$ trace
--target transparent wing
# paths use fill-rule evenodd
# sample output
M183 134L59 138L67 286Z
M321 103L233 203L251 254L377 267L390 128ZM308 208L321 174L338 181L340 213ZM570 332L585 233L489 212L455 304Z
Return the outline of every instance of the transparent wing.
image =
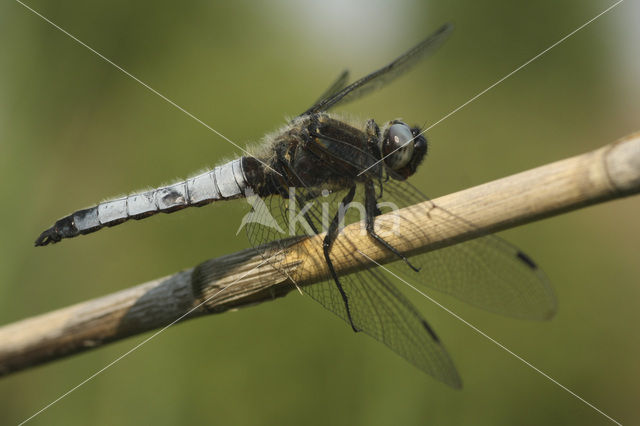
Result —
M441 291L473 305L496 313L512 317L534 320L549 320L556 312L557 304L553 289L547 277L530 257L513 245L494 235L487 235L433 251L411 257L410 261L421 269L418 274L402 265L393 264L394 271L417 284ZM443 230L454 229L464 232L474 232L474 225L429 201L423 212L433 224ZM384 186L384 199L402 207L428 201L416 188L406 182L390 181ZM400 235L415 235L423 231L408 221L400 224Z
M453 295L462 300L491 311L515 317L531 319L546 319L552 316L556 308L555 296L547 278L531 259L518 249L496 236L486 236L438 250L410 257L411 263L423 267L416 273L403 262L392 262L389 267L413 284L433 288ZM425 372L454 387L460 386L460 380L446 351L428 324L381 272L372 268L371 263L359 254L354 243L345 238L337 238L330 253L332 260L343 259L362 264L362 271L338 277L349 302L349 310L354 327L378 340ZM275 241L284 250L304 250L303 245L289 247L289 242L280 242L283 237L294 235L301 238L325 231L348 190L328 187L303 187L283 192L283 196L270 196L253 207L256 219L247 224L247 233L254 248ZM426 216L438 229L475 232L474 225L436 205L410 184L391 178L383 182L383 193L377 204L384 213L393 205L394 209L426 202L424 209L415 214ZM327 272L322 283L301 287L304 291L330 311L349 323L345 303L336 285ZM322 166L331 169L346 163L358 169L373 162L374 158L362 159L366 153L350 145L333 141L323 153L325 160ZM413 238L423 230L416 226L412 218L399 220L399 237ZM345 225L363 220L362 210L349 208L345 217ZM353 204L358 201L363 207L363 188L358 184ZM286 268L273 260L272 265L286 274ZM298 256L310 256L310 253L297 253ZM370 171L368 176L380 176ZM259 219L266 215L269 219Z
M378 270L362 270L339 278L349 302L349 307L353 324L357 329L383 343L415 366L439 380L455 388L461 387L461 380L445 348L427 322L412 305ZM274 196L265 200L262 213L269 211L281 229L292 230L301 237L323 231L327 228L347 190L332 191L327 188L296 188L288 199ZM351 325L347 315L345 304L335 282L327 272L322 282L301 287L303 291L327 309ZM281 235L273 227L261 225L268 220L262 220L247 224L247 232L252 245L258 247ZM351 256L353 261L371 266L365 258L358 256L356 248L348 240L340 239L334 243L330 256ZM356 210L348 210L344 224L349 224L362 219ZM297 221L301 205L305 207L304 224ZM271 264L286 275L286 268L275 260ZM304 250L299 246L291 247L284 241L281 249ZM296 257L308 254L298 252ZM362 198L361 193L355 199Z
M328 98L332 96L341 90L346 86L349 76L349 70L344 70L332 84L317 100L314 104L315 105Z
M553 289L545 273L537 265L532 258L516 247L496 235L487 235L441 249L409 257L411 263L420 268L420 273L415 272L402 263L394 263L395 272L421 286L435 289L451 295L463 301L492 312L521 319L544 320L552 318L557 310L557 303ZM475 225L437 205L408 182L391 178L383 182L382 195L378 202L384 212L427 202L424 211L416 213L424 215L439 229L465 233L475 233ZM372 163L373 157L363 161L362 156L367 154L362 151L354 152L355 148L350 145L334 142L325 154L334 158L336 162L350 163L357 168ZM411 219L398 219L399 238L412 238L423 231L421 227L417 227ZM377 173L373 167L368 173L374 177ZM357 161L349 160L358 157ZM422 235L428 239L430 235ZM326 167L331 167L330 161Z
M434 52L447 38L453 30L452 24L445 24L435 32L423 41L387 65L351 84L329 97L322 99L302 114L301 115L311 114L326 111L340 103L349 102L366 95L373 91L378 90L406 72L421 59Z
M408 300L377 270L368 270L340 277L341 283L349 301L351 317L356 328L384 344L421 370L450 386L459 389L462 385L461 380L450 357L441 342L428 324ZM303 291L330 311L349 323L344 302L333 280L327 280L317 284L303 287Z

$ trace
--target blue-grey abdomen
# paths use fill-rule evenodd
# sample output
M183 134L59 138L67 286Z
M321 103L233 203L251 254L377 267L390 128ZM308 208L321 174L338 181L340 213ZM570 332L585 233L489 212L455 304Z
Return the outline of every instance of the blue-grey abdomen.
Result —
M93 207L78 211L56 222L54 226L43 232L36 242L37 246L57 242L62 239L93 232L106 226L113 226L131 219L141 219L160 212L168 213L192 206L201 206L216 201L243 197L248 184L243 168L243 157L224 164L202 174L168 186L162 187L116 199L103 202Z

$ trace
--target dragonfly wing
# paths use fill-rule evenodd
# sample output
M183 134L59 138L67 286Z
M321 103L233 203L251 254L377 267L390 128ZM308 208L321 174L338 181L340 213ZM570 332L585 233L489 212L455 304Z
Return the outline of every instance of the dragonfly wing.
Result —
M302 115L311 114L326 111L340 103L349 102L366 95L388 84L406 72L423 58L434 52L448 37L454 28L451 24L445 24L435 32L420 43L390 63L342 89L333 95L321 100L306 111Z
M418 368L442 382L454 388L459 388L463 385L450 357L439 339L426 321L409 301L378 270L366 270L340 277L340 281L349 301L351 318L356 329L365 333L384 344ZM334 281L327 280L320 283L303 287L303 291L330 311L350 324L344 303Z
M418 274L401 262L393 263L394 271L414 283L441 291L473 305L495 313L517 318L536 320L545 320L553 317L557 309L557 303L553 289L546 275L527 254L498 236L490 234L427 253L411 256L410 263L422 268ZM391 177L383 183L382 197L378 201L382 211L386 212L426 202L421 221L427 220L433 223L434 228L464 233L477 233L477 226L437 205L407 181ZM373 156L363 160L367 153L357 150L351 145L334 140L323 152L323 157L332 160L326 162L328 168L333 163L346 163L359 168L374 161ZM399 219L398 238L414 238L416 233L423 232L421 227L415 227L413 219ZM374 177L373 168L369 173ZM351 162L350 158L359 158ZM427 240L430 235L423 235Z
M314 106L318 104L324 100L331 97L344 88L347 84L349 77L349 70L344 70L332 84L317 100L314 104Z
M516 248L496 236L486 236L449 247L409 258L412 264L423 264L420 272L416 273L401 261L390 263L390 268L414 283L446 292L480 307L509 316L533 319L548 319L555 311L555 298L547 278L531 259ZM351 261L362 264L362 270L339 277L349 308L336 284L327 271L320 283L303 286L303 291L358 330L370 335L380 341L425 372L454 387L460 387L460 379L446 351L429 325L395 287L359 253L355 244L342 236L335 241L330 253L332 260L351 256ZM287 197L273 196L264 200L262 212L271 214L282 230L302 238L325 231L348 190L335 190L330 187L312 187L304 185L287 193ZM382 197L377 201L384 213L391 203L395 209L427 201L423 214L438 227L473 232L478 227L436 205L407 182L398 180L392 176L382 184ZM328 168L342 168L345 164L358 168L376 159L362 157L368 154L354 146L334 141L314 147L322 150L317 157ZM267 221L257 221L247 226L249 237L254 247L284 237ZM399 236L411 238L420 231L410 218L401 220ZM363 220L360 209L347 209L344 225ZM358 183L354 200L363 205L363 187ZM288 246L282 245L283 250L305 250L306 245ZM297 253L297 258L309 257L312 253ZM284 270L274 261L276 269ZM371 178L382 175L370 173ZM382 202L390 203L383 207Z
M416 273L400 264L392 264L394 271L415 283L450 294L463 301L498 314L524 319L537 320L550 319L556 313L557 303L553 289L546 275L529 256L519 249L496 235L491 234L418 255L412 256L409 261L420 268L420 272ZM462 218L453 214L430 201L408 182L390 181L384 187L383 199L400 207L428 201L423 213L434 226L432 229L453 230L457 232L475 232L476 226ZM410 220L399 224L399 234L411 236L423 231L412 224Z
M450 358L441 342L426 321L405 297L377 270L364 270L340 277L340 282L348 300L352 323L349 321L345 303L336 284L325 267L325 273L320 282L300 287L303 292L354 327L384 344L418 368L439 380L455 388L461 387L461 380ZM296 188L289 199L273 196L262 205L268 209L282 228L290 230L301 237L319 232L328 226L347 190L331 191L325 187L324 196L321 188ZM358 255L357 250L348 239L340 238L334 242L331 252L332 258L350 256L354 262L363 263L363 268L372 266L364 257ZM255 247L278 235L271 227L255 222L247 226L249 237ZM290 212L293 207L299 213L301 205L307 207L305 223L293 222ZM345 224L361 220L357 211L350 208L345 217ZM272 265L286 274L286 267L273 260ZM295 250L305 250L300 246L286 247L282 249ZM307 253L296 253L295 258L311 255ZM357 191L357 200L361 200L363 191Z

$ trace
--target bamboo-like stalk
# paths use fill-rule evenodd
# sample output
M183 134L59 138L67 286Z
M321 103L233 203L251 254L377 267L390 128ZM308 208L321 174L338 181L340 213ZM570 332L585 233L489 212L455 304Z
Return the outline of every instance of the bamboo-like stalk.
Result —
M174 322L261 302L285 295L295 287L252 249L206 261L193 268L102 297L0 327L0 376L90 349L140 333L164 327ZM575 209L640 192L640 132L599 149L455 193L377 217L376 224L379 234L402 252L421 253ZM322 279L326 274L320 235L297 243L305 245L304 249L280 253L278 262L297 284L306 285ZM356 248L380 264L393 259L361 232L360 223L345 228L336 245L336 250L350 250L350 256L334 255L337 274L347 273L364 266L352 250ZM445 226L446 217L437 213L442 209L463 218L474 226ZM398 215L412 227L401 228L402 238L390 230ZM434 202L440 209L433 209Z

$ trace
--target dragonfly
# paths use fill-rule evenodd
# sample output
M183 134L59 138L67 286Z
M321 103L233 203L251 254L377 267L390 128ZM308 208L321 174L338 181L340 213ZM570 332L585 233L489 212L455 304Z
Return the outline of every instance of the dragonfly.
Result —
M348 71L343 71L317 102L277 131L267 135L254 151L198 175L173 184L106 201L63 217L38 237L34 245L44 246L128 221L225 200L245 198L253 206L242 222L252 246L266 256L265 247L276 245L284 250L300 250L301 245L291 245L285 237L309 238L320 233L325 274L318 283L301 286L302 291L342 319L356 332L362 332L381 342L421 370L453 388L461 388L462 381L443 343L424 317L380 267L371 267L344 238L338 238L345 225L361 222L371 243L391 253L395 260L388 267L419 285L441 291L478 307L506 316L535 320L550 319L556 311L556 299L548 278L531 258L515 246L492 234L422 254L408 256L380 236L376 230L376 220L386 207L400 208L426 202L425 217L438 217L440 226L473 229L473 224L441 208L408 182L422 163L428 151L427 139L419 126L410 126L398 118L379 125L372 119L359 123L328 111L335 107L357 99L389 84L439 48L452 32L452 25L445 24L418 44L385 66L350 84ZM334 264L337 255L354 257L364 267L346 275L337 275ZM411 223L404 223L404 232L411 233ZM277 260L271 266L280 270Z

